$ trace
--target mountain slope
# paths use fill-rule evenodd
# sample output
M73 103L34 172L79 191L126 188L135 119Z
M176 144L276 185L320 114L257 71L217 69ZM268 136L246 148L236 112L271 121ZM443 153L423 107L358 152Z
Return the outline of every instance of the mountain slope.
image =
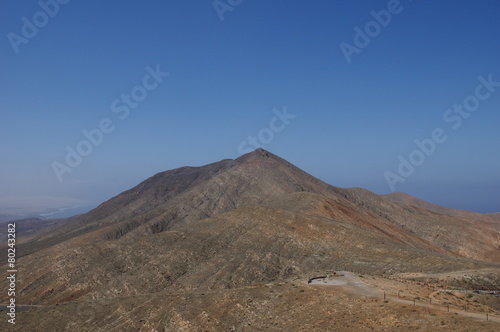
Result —
M397 272L411 272L418 265L418 271L435 272L451 271L455 269L476 269L495 265L451 256L425 249L413 248L393 239L360 228L350 223L285 211L257 205L240 208L202 220L176 224L167 231L150 235L141 242L136 236L124 236L117 240L102 240L94 242L91 246L85 243L63 243L28 256L20 263L19 268L31 271L19 286L19 301L51 304L74 300L80 297L109 299L119 296L127 296L173 290L238 288L248 285L317 273L330 269L355 270L370 274L389 274Z
M406 205L418 207L425 210L430 211L441 214L461 218L467 219L482 220L488 222L492 222L499 217L500 213L494 214L483 214L475 212L457 209L449 208L445 207L425 201L405 193L397 192L383 195L381 196L392 201Z
M140 232L139 236L165 231L177 223L203 219L250 204L270 204L274 201L274 207L288 209L316 216L321 216L333 219L349 221L361 227L387 236L412 246L496 261L500 260L493 247L498 244L498 227L490 225L479 225L484 232L471 242L465 241L460 236L467 232L477 232L478 222L463 221L437 216L432 211L397 203L391 203L366 190L360 189L342 189L331 186L306 173L284 160L262 149L258 149L235 160L227 160L200 167L184 167L158 174L102 204L92 211L79 217L43 239L20 248L21 254L27 254L64 241L87 234L90 240L97 238L116 239L132 231ZM296 206L287 201L292 194L301 192L315 194L310 206L302 206L303 202L297 202Z
M234 160L226 160L200 167L184 167L158 174L102 204L91 212L74 218L51 232L19 246L20 253L19 266L31 272L19 281L20 298L28 303L60 303L82 297L86 298L128 296L142 291L152 293L173 289L232 288L341 267L375 274L420 271L436 272L470 268L493 267L500 261L500 230L498 224L441 214L418 207L392 201L360 188L342 189L328 185L269 152L260 149Z
M488 216L495 219L496 220L500 220L500 213L490 213L492 214L487 214L487 216Z

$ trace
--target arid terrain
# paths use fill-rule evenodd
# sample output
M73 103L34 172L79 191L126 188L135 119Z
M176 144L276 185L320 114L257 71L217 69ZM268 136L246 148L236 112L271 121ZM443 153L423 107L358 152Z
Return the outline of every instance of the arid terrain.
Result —
M17 324L8 328L13 331L389 331L497 331L500 327L500 221L497 214L482 214L441 207L401 193L380 196L361 188L342 189L328 185L270 152L260 149L234 160L226 160L200 167L184 167L157 174L83 215L57 221L18 220L18 259L17 304L31 307L17 313ZM344 271L345 283L308 283L309 277L326 275L333 271ZM7 303L6 294L2 293L0 303ZM1 280L2 289L8 288L6 280Z

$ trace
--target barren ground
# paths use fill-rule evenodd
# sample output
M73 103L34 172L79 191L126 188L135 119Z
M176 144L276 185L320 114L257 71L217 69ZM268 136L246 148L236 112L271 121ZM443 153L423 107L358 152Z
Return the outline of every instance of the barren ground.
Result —
M109 300L80 300L57 305L41 306L18 313L18 323L12 331L159 331L357 331L498 331L500 314L485 305L474 302L475 296L468 299L464 294L458 295L440 294L423 285L409 284L376 276L359 276L345 271L345 277L337 277L332 284L307 284L307 277L265 284L259 284L233 289L221 290L170 292L123 297ZM470 303L467 313L459 308L464 303ZM452 303L447 313L443 300ZM428 305L426 301L430 296L434 305ZM489 321L485 317L486 310L490 312ZM418 299L413 306L413 298Z

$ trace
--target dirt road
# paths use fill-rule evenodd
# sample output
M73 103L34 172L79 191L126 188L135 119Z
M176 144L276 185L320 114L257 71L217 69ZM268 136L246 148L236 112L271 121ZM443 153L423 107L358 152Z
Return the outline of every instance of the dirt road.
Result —
M359 277L350 272L344 271L338 271L337 273L341 276L336 276L324 279L317 279L312 281L311 285L339 286L343 286L348 290L352 291L357 294L366 296L375 297L383 297L383 292L367 285L361 281Z
M368 285L363 282L362 279L352 273L345 271L340 271L336 273L344 276L337 276L329 278L313 280L309 285L331 287L341 287L356 294L366 296L380 298L384 298L384 292ZM386 300L392 301L409 305L414 305L428 308L439 311L448 311L447 307L406 300L391 296L386 296ZM486 318L486 314L469 312L461 310L450 309L450 313L456 313L460 315L485 320ZM491 321L500 323L500 318L491 316L487 317Z

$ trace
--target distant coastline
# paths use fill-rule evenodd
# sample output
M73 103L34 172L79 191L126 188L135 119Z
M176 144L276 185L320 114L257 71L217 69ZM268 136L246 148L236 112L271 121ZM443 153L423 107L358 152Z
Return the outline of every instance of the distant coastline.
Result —
M46 220L49 219L55 219L71 217L72 216L85 213L93 209L98 205L96 204L91 204L89 205L76 206L74 207L60 208L55 210L42 213L38 214L38 218Z

